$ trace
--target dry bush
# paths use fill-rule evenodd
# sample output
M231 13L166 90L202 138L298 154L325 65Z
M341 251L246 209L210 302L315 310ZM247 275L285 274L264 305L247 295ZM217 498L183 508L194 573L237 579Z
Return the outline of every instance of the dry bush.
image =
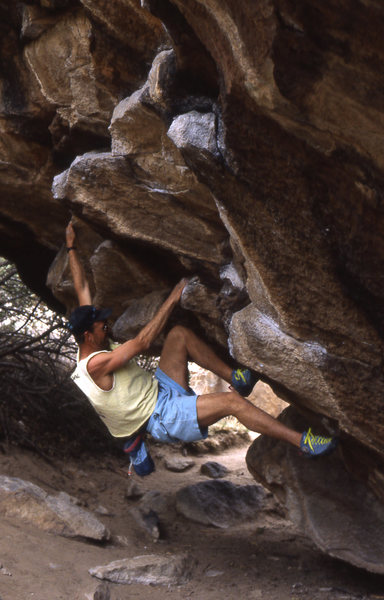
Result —
M72 382L69 375L75 366L76 346L62 318L48 309L21 281L14 266L4 259L0 259L0 437L3 444L15 444L28 447L46 455L74 453L85 451L104 450L112 445L110 436L83 394Z

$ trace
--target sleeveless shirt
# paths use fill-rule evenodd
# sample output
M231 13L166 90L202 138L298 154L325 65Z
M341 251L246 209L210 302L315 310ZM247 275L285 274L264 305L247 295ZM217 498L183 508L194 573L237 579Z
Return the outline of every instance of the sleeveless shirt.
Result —
M72 379L88 398L90 402L113 436L118 438L129 436L136 432L142 427L152 414L157 400L158 390L157 380L153 379L150 374L138 366L135 359L131 359L128 363L113 373L113 381L112 388L107 391L99 387L92 379L87 369L88 361L95 355L109 350L104 350L91 354L77 363L77 367L71 376Z

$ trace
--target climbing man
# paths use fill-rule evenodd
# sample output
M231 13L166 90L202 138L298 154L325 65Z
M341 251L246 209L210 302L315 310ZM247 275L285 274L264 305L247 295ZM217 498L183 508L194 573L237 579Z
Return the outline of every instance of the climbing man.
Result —
M142 436L145 431L150 433L154 439L163 442L196 441L207 436L209 426L226 416L233 415L248 429L292 444L308 456L319 456L330 452L335 446L335 439L313 435L310 429L302 434L292 430L245 399L250 393L259 377L248 369L233 369L223 362L206 343L201 340L188 328L178 325L172 328L166 337L154 378L136 364L135 357L148 351L154 341L163 329L174 308L178 304L187 281L183 279L175 286L155 315L137 336L119 345L110 344L107 320L111 313L109 309L98 309L93 305L89 286L75 246L76 235L71 221L66 230L66 241L71 273L79 305L70 315L69 326L79 346L76 371L72 375L73 380L86 395L114 438L119 441L123 450L130 455L136 471L140 474L147 474L153 470L153 464L146 451ZM188 386L188 364L189 360L212 372L229 383L231 387L229 392L196 395Z

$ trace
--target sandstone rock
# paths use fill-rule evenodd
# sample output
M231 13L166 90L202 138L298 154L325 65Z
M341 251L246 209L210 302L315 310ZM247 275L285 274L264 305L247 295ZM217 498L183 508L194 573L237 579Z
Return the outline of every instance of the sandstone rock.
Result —
M193 562L188 555L184 554L169 556L152 555L138 556L131 559L124 559L112 562L109 565L96 567L89 570L90 574L98 578L107 580L115 583L126 584L138 583L146 585L181 585L187 583L191 575L193 567Z
M195 465L195 461L193 459L185 458L171 457L164 460L164 465L167 470L175 472L182 472L187 470L191 468Z
M211 263L221 261L220 243L223 239L224 233L219 223L209 219L214 209L208 206L208 218L204 219L204 213L198 215L194 210L202 201L199 189L189 192L189 186L177 194L178 198L175 202L174 190L148 185L143 167L136 170L135 165L124 156L104 153L88 153L77 159L72 164L67 174L65 183L60 194L61 199L70 199L73 206L82 210L84 215L92 216L105 227L105 216L108 215L108 227L113 235L121 239L131 239L152 244L167 250L175 249L175 243L178 247L176 251L182 255L199 260L207 260ZM180 198L186 194L188 198L187 203L190 207L187 221L185 207ZM154 200L157 208L155 212L150 210ZM187 231L181 226L188 222Z
M199 313L201 312L210 314L213 319L220 319L220 313L218 305L218 299L217 294L210 290L200 281L198 277L193 277L188 282L183 291L180 303L183 308Z
M143 6L131 0L116 0L112 3L105 0L82 0L83 5L91 16L108 30L114 39L118 40L120 44L128 45L134 52L139 54L143 60L150 62L153 57L154 51L158 46L167 42L168 37L160 22L147 11L143 10ZM131 56L131 61L134 62L138 58ZM131 33L127 37L127 31Z
M197 395L212 393L224 392L229 390L229 384L211 372L201 368L193 363L189 363L189 383L191 388L195 391Z
M208 453L215 454L222 454L222 452L228 449L237 448L246 446L250 443L251 438L247 430L236 431L228 429L224 429L217 431L215 435L199 441L185 444L186 449L192 453L199 455Z
M152 67L148 76L148 91L151 104L157 107L168 108L170 103L172 102L171 93L171 86L174 80L177 67L175 54L173 50L167 50L159 53L155 58L153 62Z
M227 528L242 520L255 518L257 512L263 504L265 493L261 486L237 486L228 481L208 481L185 487L178 491L176 495L176 508L182 515L191 520L206 525L211 525L222 528Z
M53 25L56 21L56 17L50 14L37 6L33 6L23 5L21 34L24 39L35 39L41 35L44 31Z
M217 479L225 477L229 472L228 468L221 464L214 461L210 461L203 464L200 469L201 474L205 475L213 479Z
M14 131L9 131L7 121L0 119L0 132L1 136L0 149L0 168L1 172L0 191L0 208L3 219L2 227L5 241L9 237L15 242L21 234L12 222L22 223L28 211L30 215L28 223L24 225L24 241L27 246L28 239L39 238L41 243L49 249L58 249L61 241L59 233L62 229L67 218L67 211L52 198L50 188L53 176L55 172L50 155L44 144L26 140L18 133ZM36 195L34 207L31 211L31 201ZM56 220L51 223L53 214Z
M117 156L121 155L131 156L137 183L145 188L147 192L170 194L177 194L178 203L198 209L201 216L205 214L209 220L209 225L216 220L219 227L214 201L207 188L200 184L193 173L187 166L180 151L167 135L166 125L163 120L152 107L148 106L147 97L151 91L150 83L119 103L115 109L112 117L110 129L112 137L112 155Z
M154 316L157 311L168 295L167 291L155 291L141 298L131 301L128 307L116 321L113 328L113 334L116 339L125 340L134 337Z
M248 399L257 406L269 414L274 417L278 417L281 412L289 406L288 404L274 393L270 386L266 384L261 381L259 381L254 388L251 394Z
M303 533L309 536L319 548L328 554L373 572L384 573L384 510L382 504L366 487L362 479L358 479L346 471L343 461L343 441L340 442L339 449L331 455L318 460L307 459L295 449L284 443L262 437L254 441L247 454L247 464L250 472L276 495L284 503L287 515ZM302 418L298 417L291 408L282 415L285 422L299 430L304 428Z
M16 478L0 476L0 513L8 518L19 518L35 525L43 530L66 537L79 537L99 541L109 540L110 533L101 522L89 512L77 506L77 501L64 492L56 496L49 495L41 488L29 482Z
M36 40L27 45L25 51L25 58L29 66L39 83L43 94L49 102L55 103L59 107L56 113L72 127L77 125L99 135L106 135L107 127L112 109L115 100L108 90L104 87L103 103L100 103L101 94L94 73L94 67L90 50L91 24L82 12L65 16Z
M181 149L195 149L213 155L219 155L217 146L216 135L216 119L214 113L209 113L203 114L196 111L191 112L181 115L174 119L167 133L177 147Z

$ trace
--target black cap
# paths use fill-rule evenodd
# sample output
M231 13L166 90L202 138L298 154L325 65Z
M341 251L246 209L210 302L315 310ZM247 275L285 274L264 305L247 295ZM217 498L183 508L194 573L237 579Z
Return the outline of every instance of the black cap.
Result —
M84 305L75 309L70 315L68 327L74 335L80 335L87 331L89 331L95 322L104 321L112 314L112 309L107 308L105 309L98 309L92 305Z

